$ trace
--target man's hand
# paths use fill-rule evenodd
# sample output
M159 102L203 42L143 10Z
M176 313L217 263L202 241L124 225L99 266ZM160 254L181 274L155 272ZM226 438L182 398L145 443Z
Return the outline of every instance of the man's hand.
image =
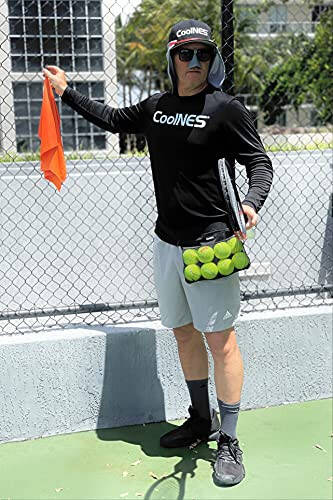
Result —
M247 205L242 205L242 207L243 211L246 216L248 221L246 224L246 230L248 230L257 225L258 219L258 215L255 210L251 207ZM237 238L241 241L245 241L247 238L246 234L241 233L243 232L238 231L234 233Z
M245 205L242 205L243 212L246 214L248 221L246 224L246 228L247 230L257 225L258 221L258 215L255 210L251 207L247 205L243 204Z
M66 75L65 77L65 72L59 68L55 66L46 66L46 68L43 68L43 76L48 78L52 87L54 88L56 93L61 97L63 93L67 86Z

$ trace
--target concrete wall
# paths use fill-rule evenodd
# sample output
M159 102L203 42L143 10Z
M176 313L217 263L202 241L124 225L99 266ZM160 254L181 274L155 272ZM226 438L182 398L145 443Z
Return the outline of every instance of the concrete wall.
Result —
M158 322L132 324L121 327L91 327L13 336L0 336L0 442L19 440L86 430L160 421L186 417L189 399L179 362L175 341L171 331L166 329ZM236 328L245 368L245 378L241 406L241 410L330 397L332 388L332 348L331 309L328 305L315 308L248 314L240 318ZM218 407L212 383L210 390L212 406Z

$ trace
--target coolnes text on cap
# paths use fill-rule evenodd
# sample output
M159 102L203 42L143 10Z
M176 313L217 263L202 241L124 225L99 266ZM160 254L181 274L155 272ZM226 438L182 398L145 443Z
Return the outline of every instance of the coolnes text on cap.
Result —
M177 125L183 126L199 128L203 128L207 125L207 121L211 117L207 115L201 115L176 113L176 115L167 115L162 113L162 111L157 111L154 113L153 120L154 122L163 124L172 125L179 126Z
M191 34L200 34L206 36L208 36L208 30L207 30L203 28L197 28L193 27L188 29L182 30L178 30L176 33L177 38L179 38L179 37Z

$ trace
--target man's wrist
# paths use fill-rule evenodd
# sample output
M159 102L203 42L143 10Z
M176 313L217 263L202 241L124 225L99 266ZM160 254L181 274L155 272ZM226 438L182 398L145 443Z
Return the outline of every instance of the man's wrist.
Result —
M68 86L68 84L64 84L66 85L62 85L60 88L61 91L60 96L62 96Z
M241 202L242 205L246 205L253 209L256 213L257 211L257 210L255 206L252 202L244 200L245 201Z

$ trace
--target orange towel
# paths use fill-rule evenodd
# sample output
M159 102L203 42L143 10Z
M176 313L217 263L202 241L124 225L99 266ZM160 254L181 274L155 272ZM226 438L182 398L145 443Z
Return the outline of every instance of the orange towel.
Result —
M41 110L38 134L41 142L40 147L40 159L41 169L44 173L44 177L53 183L59 191L63 182L66 178L66 166L60 130L60 120L58 111L52 89L48 78L45 77L43 89L43 98Z

